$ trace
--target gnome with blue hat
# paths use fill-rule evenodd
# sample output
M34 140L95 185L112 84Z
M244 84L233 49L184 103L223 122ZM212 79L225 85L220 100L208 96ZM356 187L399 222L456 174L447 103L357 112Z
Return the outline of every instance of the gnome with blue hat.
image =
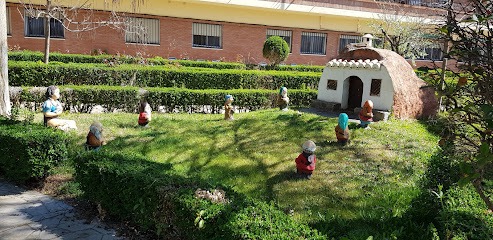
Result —
M348 115L345 113L341 113L339 116L338 120L338 124L335 128L336 137L339 144L344 145L345 145L348 143L350 135L348 125Z
M228 95L225 96L225 102L224 106L225 114L225 120L234 120L233 116L234 112L232 104L233 100L233 96L228 94Z
M287 88L283 86L283 87L280 88L277 100L277 104L282 111L287 111L288 109L289 99L287 96Z

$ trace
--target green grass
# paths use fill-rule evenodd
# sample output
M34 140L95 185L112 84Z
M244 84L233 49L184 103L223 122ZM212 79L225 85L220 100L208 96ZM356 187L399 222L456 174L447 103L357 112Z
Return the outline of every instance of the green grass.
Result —
M236 114L234 121L223 121L223 115L189 114L155 114L148 128L137 127L137 114L120 113L104 114L65 114L65 118L76 120L79 128L76 134L80 140L78 144L81 148L90 125L96 119L104 125L104 135L108 143L105 148L113 151L138 153L156 162L172 164L174 170L184 176L199 176L203 179L232 186L238 191L259 199L276 202L282 209L292 213L295 219L309 223L315 223L332 218L347 220L379 221L401 216L408 208L412 199L419 193L418 182L425 171L427 161L437 150L437 137L427 131L425 126L416 121L402 121L394 120L372 124L370 130L356 128L356 124L350 123L352 143L343 147L336 144L334 129L338 119L293 111L283 112L273 109ZM301 145L308 138L317 144L317 167L311 180L299 180L294 178L295 168L294 160L301 151ZM41 121L41 116L37 115L35 121Z

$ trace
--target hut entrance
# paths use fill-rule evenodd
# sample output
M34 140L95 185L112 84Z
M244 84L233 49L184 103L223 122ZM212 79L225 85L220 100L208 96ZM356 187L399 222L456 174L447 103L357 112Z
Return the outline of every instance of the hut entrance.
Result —
M358 77L352 75L349 79L349 84L348 103L348 107L349 109L353 109L357 107L361 107L363 90L363 84L362 80Z

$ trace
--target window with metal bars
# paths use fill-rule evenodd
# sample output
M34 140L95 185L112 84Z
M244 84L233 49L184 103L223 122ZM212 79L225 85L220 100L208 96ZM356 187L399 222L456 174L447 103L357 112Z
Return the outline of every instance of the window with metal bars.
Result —
M328 80L327 83L327 89L330 90L337 90L337 80Z
M125 24L125 43L152 44L160 44L160 26L159 19L138 18L134 17L127 17Z
M370 92L370 96L380 96L381 86L381 79L372 79L371 84Z
M327 35L326 33L310 32L302 32L301 45L301 51L299 51L303 54L310 54L325 55L326 53L326 43Z
M222 49L222 25L212 24L197 23L193 23L193 30L192 28L193 36L193 47L215 48Z
M287 43L290 48L290 52L292 52L292 45L291 41L292 37L292 31L288 30L281 30L271 29L267 29L266 39L272 36L278 36L284 39Z
M362 41L362 37L361 36L347 35L340 35L339 46L339 52L341 52L345 49L348 44L353 43L359 43Z
M26 10L25 15L25 36L32 37L45 37L45 33L44 24L46 18L42 17L31 17L29 13ZM50 18L50 38L64 38L64 29L62 21L55 18ZM38 10L36 15L40 15ZM61 20L61 15L60 18Z
M7 35L11 35L10 17L10 11L9 7L6 7L6 21L7 31Z
M424 50L425 54L422 54L424 55L418 57L417 59L422 60L442 60L443 52L440 46L436 45L434 46L425 48Z

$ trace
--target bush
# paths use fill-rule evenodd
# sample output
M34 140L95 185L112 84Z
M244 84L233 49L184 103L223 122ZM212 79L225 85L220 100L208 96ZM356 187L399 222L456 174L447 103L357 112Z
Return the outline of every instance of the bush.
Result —
M112 65L125 64L138 64L161 65L173 65L193 67L197 67L221 69L245 69L245 65L241 63L214 62L208 61L177 60L169 60L158 57L150 58L134 57L126 55L119 55L115 56L106 54L100 55L68 54L57 53L50 53L50 62L73 63L103 63ZM21 51L12 51L7 54L10 61L30 61L32 62L43 61L43 53L26 50Z
M32 124L26 124L2 119L0 122L0 151L4 155L0 160L0 171L6 178L19 183L23 183L29 180L36 180L41 179L47 176L55 166L68 158L67 144L68 136L62 131L44 127L40 125Z
M488 212L485 204L474 190L473 186L469 184L469 185L462 187L453 187L447 192L443 208L439 215L438 219L444 231L443 235L443 239L463 239L474 240L491 239L493 235L493 218L492 214Z
M286 60L288 58L290 50L289 46L286 41L282 38L278 36L271 36L264 42L263 49L263 56L271 62L271 65L277 65L282 62Z
M166 233L165 237L180 239L274 239L326 239L314 230L309 229L306 225L298 224L272 205L247 199L242 195L227 187L205 181L198 178L187 178L174 174L170 165L152 162L140 156L106 152L103 150L99 152L90 152L82 154L76 157L76 177L87 198L98 203L110 214L118 218L136 223L144 229L154 230L159 235ZM224 202L213 202L196 194L199 189L210 190L214 189L223 191Z
M252 90L248 89L222 90L211 89L207 90L195 90L176 88L145 88L149 92L148 101L153 109L158 109L163 106L165 111L172 111L176 110L190 112L195 112L199 111L206 106L210 108L211 113L218 113L224 104L224 95L231 94L235 96L234 105L243 109L254 110L276 107L277 90ZM61 100L66 110L73 110L81 112L90 112L94 106L101 105L110 111L118 109L128 112L136 112L139 101L139 88L135 87L105 86L60 86L62 96ZM20 92L12 96L12 102L25 103L37 103L35 108L38 108L45 99L44 94L46 88L30 87L24 87ZM290 91L290 106L295 107L306 107L310 105L312 100L316 98L317 91L311 90L299 90L295 89Z
M231 69L221 70L198 68L173 68L161 66L122 65L111 67L101 64L69 64L53 62L48 65L40 62L21 62L9 61L9 82L11 86L38 86L61 85L109 85L120 86L124 85L144 87L182 87L192 89L266 89L275 90L281 86L285 86L290 89L299 89L304 88L317 89L320 78L320 73L308 72L291 72L239 70Z

